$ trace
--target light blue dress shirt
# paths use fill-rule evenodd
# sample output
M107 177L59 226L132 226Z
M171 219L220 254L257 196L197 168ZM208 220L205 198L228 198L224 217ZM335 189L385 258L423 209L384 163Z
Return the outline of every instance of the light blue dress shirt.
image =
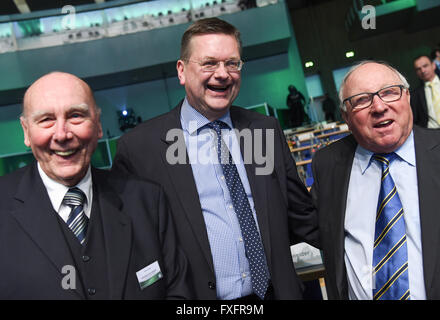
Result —
M373 275L372 269L374 236L375 230L375 219L380 188L380 184L382 171L381 166L377 161L371 160L373 153L358 145L356 150L352 167L346 205L345 226L345 253L344 257L346 266L350 299L372 300ZM394 181L403 206L407 237L409 280L411 299L426 299L426 294L424 282L421 235L415 150L413 132L400 148L394 152L399 156L390 165L390 173Z
M222 167L218 160L217 152L215 148L214 131L207 128L198 130L210 122L209 120L189 105L186 98L182 104L181 115L181 121L190 162L198 193L209 240L215 270L217 297L221 299L235 299L252 293L251 278L249 264L245 254L244 241L241 232L240 227L223 173ZM257 221L255 213L254 204L249 183L243 162L238 142L234 130L222 130L222 137L228 147L235 163L250 204L255 221ZM219 119L233 128L229 112Z

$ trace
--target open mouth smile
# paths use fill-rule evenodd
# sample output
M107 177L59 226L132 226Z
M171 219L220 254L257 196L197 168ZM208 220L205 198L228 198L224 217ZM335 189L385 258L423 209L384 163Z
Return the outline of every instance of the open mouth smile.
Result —
M59 151L52 151L57 155L63 157L67 157L73 155L75 152L76 154L77 149L69 149L71 150Z
M213 85L207 85L207 88L210 90L217 92L224 92L228 90L230 86L229 85L225 86Z
M375 128L382 128L390 126L394 121L392 120L386 120L382 121L374 125Z

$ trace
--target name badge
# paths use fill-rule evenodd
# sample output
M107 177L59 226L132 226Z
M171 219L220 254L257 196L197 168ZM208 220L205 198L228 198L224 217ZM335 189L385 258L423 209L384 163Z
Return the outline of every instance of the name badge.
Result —
M151 264L136 272L136 273L141 290L151 285L163 277L158 261L156 261Z

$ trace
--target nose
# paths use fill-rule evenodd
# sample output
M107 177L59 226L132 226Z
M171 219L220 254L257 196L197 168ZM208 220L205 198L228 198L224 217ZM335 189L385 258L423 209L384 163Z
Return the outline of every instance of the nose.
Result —
M382 113L388 108L388 106L377 94L373 96L373 98L371 108L370 107L371 112Z
M230 75L227 69L226 68L225 63L222 61L220 61L218 66L216 70L215 71L214 75L216 78L220 78L225 79L229 77Z
M58 142L62 142L71 139L73 135L71 131L69 130L67 122L63 121L59 121L56 123L54 135L53 138Z

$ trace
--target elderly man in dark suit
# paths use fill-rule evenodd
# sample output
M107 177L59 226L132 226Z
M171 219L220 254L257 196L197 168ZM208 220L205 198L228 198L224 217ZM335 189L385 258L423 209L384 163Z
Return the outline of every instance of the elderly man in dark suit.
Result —
M186 284L187 260L177 246L172 222L163 190L155 184L126 176L122 177L90 166L91 157L102 134L98 109L89 86L77 77L66 73L54 72L42 77L32 84L25 94L23 114L20 119L24 132L25 144L30 147L37 161L0 179L0 299L145 299L192 298L191 288Z
M183 35L180 60L176 63L180 84L185 86L186 96L172 111L144 123L120 138L114 164L114 170L127 171L162 184L170 201L173 215L176 222L179 241L190 261L190 269L197 299L302 299L302 284L295 271L290 250L290 244L304 239L316 244L317 239L315 211L308 192L298 176L295 164L277 120L239 107L231 106L240 89L242 65L240 33L234 26L217 18L201 19L191 25Z
M365 60L353 67L346 75L340 88L341 112L352 134L318 151L315 155L312 163L314 182L311 192L318 206L321 241L323 247L326 272L326 287L329 299L440 299L440 258L438 254L440 220L437 209L440 186L440 132L413 126L413 116L410 105L409 87L405 78L396 70L385 63Z

